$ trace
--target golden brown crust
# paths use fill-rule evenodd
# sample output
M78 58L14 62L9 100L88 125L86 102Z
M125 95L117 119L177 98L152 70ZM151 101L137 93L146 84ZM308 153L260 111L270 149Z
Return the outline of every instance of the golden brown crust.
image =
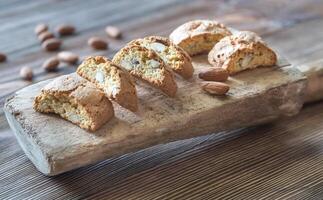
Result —
M174 44L178 45L186 51L189 55L193 56L198 54L207 53L211 50L214 45L221 39L226 36L231 35L230 30L226 28L223 24L212 20L193 20L195 21L190 21L183 24L177 28L170 34L170 38Z
M188 79L192 77L194 71L190 56L181 48L173 43L167 38L159 36L151 36L141 39L136 39L129 43L145 47L156 52L168 66L181 76L186 79Z
M55 79L43 88L40 94L34 99L34 109L39 112L46 113L55 113L59 115L63 118L79 126L84 129L91 131L97 130L114 116L114 111L111 103L108 98L105 97L103 93L96 89L94 85L88 82L76 74L72 74L59 77Z
M177 85L174 79L173 73L163 61L155 52L144 47L133 44L129 44L123 48L114 56L113 61L115 63L122 67L133 75L147 82L155 87L159 88L161 90L166 94L171 97L175 96L177 89Z
M110 98L115 101L122 106L134 112L138 110L138 101L136 89L133 78L131 76L128 72L108 59L102 56L95 56L86 58L78 68L77 73L84 78L93 83L101 90Z
M215 67L221 67L227 70L230 74L234 74L238 72L243 70L255 68L259 66L271 66L275 65L277 61L277 57L274 51L267 46L267 45L259 36L252 32L246 31L241 31L234 35L225 37L213 47L208 56L209 63Z

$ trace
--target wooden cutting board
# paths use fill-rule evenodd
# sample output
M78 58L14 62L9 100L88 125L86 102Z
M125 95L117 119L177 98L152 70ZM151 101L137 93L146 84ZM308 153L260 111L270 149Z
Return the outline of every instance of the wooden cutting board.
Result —
M39 94L41 88L50 81L44 81L25 88L15 93L15 95L7 100L4 110L10 125L14 131L19 143L29 158L41 172L47 175L55 175L111 157L145 148L153 145L181 139L190 138L215 132L264 123L282 116L296 115L302 106L306 83L305 77L295 68L282 59L276 67L265 67L243 72L231 78L226 82L232 86L227 96L214 96L207 94L200 89L197 75L200 70L209 66L204 55L193 59L195 71L194 77L188 81L177 78L179 89L175 98L169 98L149 86L139 82L137 87L140 101L139 112L131 113L114 103L116 117L95 133L90 133L54 115L43 114L35 112L32 107L34 97Z

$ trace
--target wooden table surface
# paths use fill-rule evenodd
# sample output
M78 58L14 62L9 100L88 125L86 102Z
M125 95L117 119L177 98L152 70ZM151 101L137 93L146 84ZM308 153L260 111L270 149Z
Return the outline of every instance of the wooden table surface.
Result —
M6 121L2 109L0 111L0 199L323 199L323 103L319 102L305 106L297 117L283 119L267 125L220 133L216 133L206 136L157 146L137 152L106 160L96 164L54 177L47 177L38 172L24 154L17 143ZM240 0L225 1L221 0L170 0L156 1L142 0L138 1L124 0L115 1L99 0L84 1L70 0L66 1L54 0L33 1L29 0L1 0L0 5L0 51L8 54L8 61L0 64L0 106L2 107L6 98L20 88L32 83L19 79L19 69L25 65L32 66L35 74L34 82L75 71L75 67L61 65L59 71L54 73L44 73L40 66L45 59L56 54L42 51L33 31L36 24L42 22L48 23L52 28L61 23L72 23L78 28L75 36L63 38L64 42L62 50L70 50L82 56L97 54L111 56L130 39L151 35L168 35L175 27L188 20L202 18L216 19L235 28L255 31L263 36L265 40L287 57L294 65L316 62L323 66L323 0L268 0L264 1ZM87 39L91 36L101 36L110 41L110 48L106 51L93 51L87 45ZM124 37L120 40L114 40L105 36L104 27L107 25L116 25L123 31Z

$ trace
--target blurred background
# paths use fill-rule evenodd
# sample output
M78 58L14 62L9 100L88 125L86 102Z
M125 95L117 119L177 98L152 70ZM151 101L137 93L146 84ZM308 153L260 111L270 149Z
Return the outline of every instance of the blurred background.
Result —
M19 147L7 123L1 108L0 113L0 199L70 199L93 198L101 199L109 196L113 199L135 199L171 197L199 199L207 199L216 195L246 199L252 199L252 194L273 199L291 194L307 199L311 197L322 199L323 177L322 167L323 161L316 156L322 153L322 137L317 135L322 128L322 105L314 105L314 107L306 108L301 115L292 120L284 121L269 128L265 126L249 129L244 132L234 133L222 143L222 135L212 135L185 142L173 143L126 155L105 161L98 164L50 179L37 172ZM7 58L0 63L0 104L2 108L6 98L19 89L33 83L75 71L77 64L60 63L57 71L47 72L42 68L43 62L63 51L69 51L81 58L91 55L103 55L111 57L130 40L150 35L168 36L171 31L183 23L195 19L214 19L236 29L254 31L259 34L273 47L295 65L304 65L315 62L323 66L323 0L161 0L157 1L145 0L0 0L0 52ZM49 27L48 31L62 42L61 48L54 51L45 51L34 29L39 24L45 24ZM280 162L275 164L267 163L264 169L257 165L262 160L258 157L250 157L242 159L244 155L267 155L268 149L262 151L263 143L276 150L266 156L269 161L274 154ZM234 148L239 150L230 153L237 155L245 146L247 154L240 154L241 158L232 163L224 159L222 169L215 156L225 156ZM98 37L109 45L105 50L93 49L88 43L91 37ZM60 36L57 32L57 26L67 23L75 28L75 32L67 36ZM120 30L122 37L116 38L109 36L105 30L107 26L113 26ZM19 71L26 65L33 73L31 80L25 80ZM260 142L252 151L247 151L249 141ZM304 131L309 131L305 123L310 124L313 131L306 136L301 135ZM282 124L299 129L295 132L287 131ZM298 158L304 155L309 159L298 165ZM267 132L278 133L271 137L263 136ZM293 134L293 138L288 138L281 133ZM225 183L219 178L219 174L227 178ZM317 168L308 168L307 162L311 164ZM285 181L292 179L289 187ZM250 197L239 196L242 192ZM287 148L291 143L296 145ZM313 141L310 136L317 137ZM321 144L313 143L321 140ZM250 172L248 167L254 167ZM186 163L187 158L192 160ZM304 126L299 125L304 121ZM294 196L290 199L298 199Z
M0 52L6 55L7 61L0 64L0 89L1 97L0 104L3 105L3 97L9 95L14 91L31 83L21 80L19 76L20 67L27 66L32 68L34 74L33 82L35 82L62 74L72 72L75 68L61 64L58 71L54 73L45 73L41 66L44 61L62 51L70 51L80 56L100 54L112 57L117 50L132 39L149 35L158 35L167 36L175 28L186 21L194 19L214 19L234 28L242 30L251 30L260 34L274 47L290 59L292 63L298 64L322 57L323 53L322 47L323 17L323 0L266 0L262 1L244 0L166 0L160 1L140 0L136 1L126 0L93 0L89 1L71 0L45 0L39 1L23 0L0 0ZM67 37L61 37L62 45L58 51L47 52L42 49L41 44L34 31L36 25L42 23L47 24L50 32L57 35L55 28L60 25L65 24L73 25L76 29L75 34ZM94 36L98 36L108 42L109 48L105 51L95 51L87 44L87 40ZM123 37L119 40L108 37L105 31L105 26L116 26L122 33Z

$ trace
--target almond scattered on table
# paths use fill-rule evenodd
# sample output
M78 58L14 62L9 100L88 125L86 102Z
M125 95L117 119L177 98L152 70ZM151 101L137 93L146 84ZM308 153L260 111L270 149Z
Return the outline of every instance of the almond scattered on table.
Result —
M25 66L20 69L20 74L21 78L25 80L30 80L28 81L32 80L33 76L33 73L32 68L28 67L29 66Z
M5 54L0 52L0 62L5 62L7 58Z
M56 57L52 57L44 61L43 65L42 66L43 69L49 72L57 70L57 68L59 64L59 59Z
M199 78L204 80L207 81L216 81L223 82L227 80L229 76L228 71L222 68L210 68L203 71L198 74Z
M65 62L71 64L76 64L78 62L79 58L80 57L76 54L71 52L65 51L61 51L63 52L58 53L58 59L63 62Z
M34 31L36 35L38 35L42 33L43 32L48 31L48 25L47 25L43 23L39 24L36 26Z
M114 26L107 26L105 29L106 32L109 37L110 35L110 37L118 39L121 38L122 34L121 36L121 33L120 29Z
M88 41L88 45L90 45L93 49L100 50L104 50L108 48L108 43L104 40L98 37L91 37Z
M76 29L75 26L68 24L63 24L58 26L57 26L55 30L56 30L57 33L61 36L65 36L74 34Z
M38 39L42 42L43 42L48 39L54 38L55 37L53 33L46 31L43 32L38 35Z
M52 39L45 40L42 44L42 48L46 50L47 51L55 51L59 49L60 49L62 43L61 40L60 40L56 38L50 38Z
M229 85L221 82L210 82L204 81L206 82L202 82L201 85L202 89L207 92L211 94L218 95L223 95L227 93L229 91L230 87Z

